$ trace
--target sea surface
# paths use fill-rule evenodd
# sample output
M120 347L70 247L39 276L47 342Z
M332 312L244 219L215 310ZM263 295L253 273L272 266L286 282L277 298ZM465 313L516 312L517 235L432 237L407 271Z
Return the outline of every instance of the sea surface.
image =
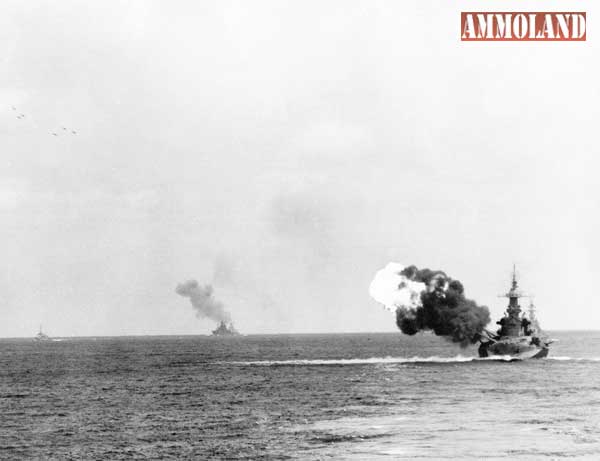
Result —
M367 334L241 336L233 339L200 336L158 337L83 338L44 342L22 339L0 339L0 459L79 459L102 460L143 459L254 459L477 460L544 460L579 459L600 460L600 332L550 332L559 341L552 345L549 358L522 362L478 360L475 348L461 349L433 335Z

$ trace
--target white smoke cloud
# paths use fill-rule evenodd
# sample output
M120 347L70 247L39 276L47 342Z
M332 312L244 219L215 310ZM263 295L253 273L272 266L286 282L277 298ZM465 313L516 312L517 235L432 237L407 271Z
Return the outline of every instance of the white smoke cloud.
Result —
M371 297L381 304L387 309L394 312L399 308L413 309L421 306L421 293L428 288L424 283L413 281L400 273L405 268L401 263L390 262L382 269L378 271L370 285L369 290Z

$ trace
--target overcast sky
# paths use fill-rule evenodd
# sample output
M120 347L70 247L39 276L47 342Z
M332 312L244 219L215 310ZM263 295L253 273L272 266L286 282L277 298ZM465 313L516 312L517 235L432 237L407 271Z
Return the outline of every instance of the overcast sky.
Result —
M600 328L600 310L597 306L600 250L599 167L600 73L596 1L579 1L576 7L590 17L587 43L460 43L460 11L478 8L469 1L192 1L18 1L2 1L0 20L0 336L33 336L41 322L50 336L209 333L215 323L195 317L188 300L174 293L175 285L188 279L214 284L216 298L225 303L239 330L245 333L395 331L394 317L369 298L368 287L375 272L391 261L443 270L464 283L467 295L490 307L494 318L501 314L507 301L496 296L508 288L512 263L517 263L524 290L535 294L543 328ZM569 10L573 2L487 1L481 9Z

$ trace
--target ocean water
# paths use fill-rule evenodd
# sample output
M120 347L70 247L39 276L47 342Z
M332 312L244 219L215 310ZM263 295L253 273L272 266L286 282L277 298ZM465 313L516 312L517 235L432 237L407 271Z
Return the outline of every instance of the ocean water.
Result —
M245 336L236 338L184 337L86 338L37 343L30 339L0 340L0 459L88 459L92 460L151 459L364 459L487 460L600 459L600 332L551 332L559 341L552 346L549 358L524 362L477 360L475 348L461 349L431 335L369 334Z

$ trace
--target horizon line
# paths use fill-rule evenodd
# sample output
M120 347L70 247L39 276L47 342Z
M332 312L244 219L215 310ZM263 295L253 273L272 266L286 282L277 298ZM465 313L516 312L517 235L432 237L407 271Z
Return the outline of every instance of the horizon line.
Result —
M213 337L212 333L188 333L178 334L130 334L108 335L90 335L80 336L76 335L68 336L50 336L50 340L55 339L74 339L97 338L119 338L170 337ZM238 336L233 337L258 336L309 335L358 335L381 334L396 334L409 337L401 332L387 331L380 331L364 332L356 331L354 332L291 332L269 333L242 333ZM546 329L545 332L600 332L600 329ZM29 339L34 340L35 336L14 337L10 336L0 336L0 340L21 339ZM424 331L417 334L432 334L434 333Z

